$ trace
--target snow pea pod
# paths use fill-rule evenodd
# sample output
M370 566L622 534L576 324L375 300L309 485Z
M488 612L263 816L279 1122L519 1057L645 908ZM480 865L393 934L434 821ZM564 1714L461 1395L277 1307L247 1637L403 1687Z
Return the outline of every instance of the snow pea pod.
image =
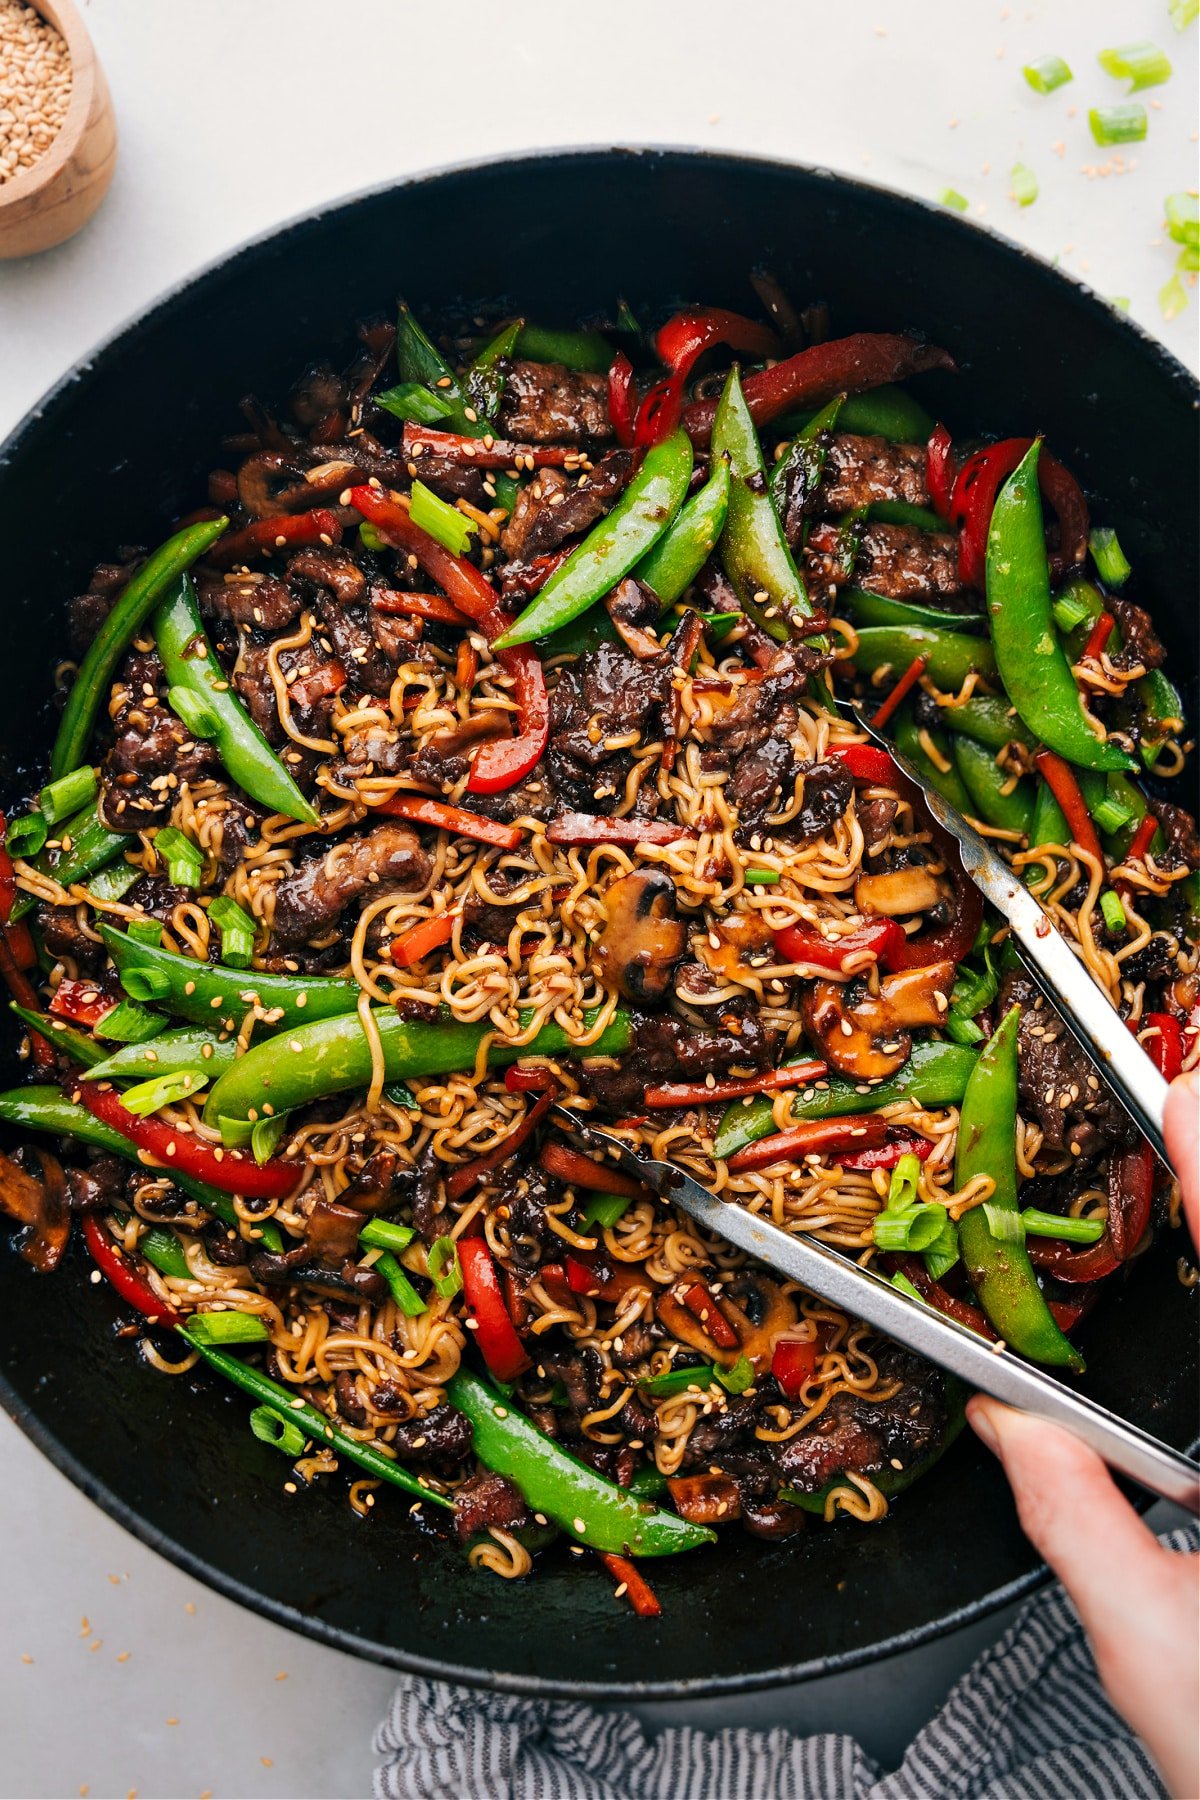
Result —
M848 614L858 627L889 626L916 626L959 632L977 627L983 629L986 623L983 615L964 614L916 602L900 601L852 586L844 589L839 600L839 611Z
M242 1122L257 1115L266 1103L276 1115L335 1093L368 1086L373 1072L371 1046L356 1012L340 1017L330 1017L255 1044L223 1073L209 1093L205 1111L206 1122L217 1127L224 1120ZM483 1041L493 1035L491 1026L450 1021L431 1023L403 1020L392 1007L372 1008L387 1082L473 1068ZM589 1057L620 1055L630 1045L631 1028L628 1014L619 1011L596 1042L579 1051L560 1025L545 1025L532 1041L519 1046L493 1041L488 1048L488 1063L500 1066L527 1056L580 1054Z
M898 674L906 670L915 658L924 655L927 659L925 672L938 687L949 692L959 689L973 669L986 677L996 673L995 655L988 639L973 637L962 633L911 626L902 627L878 626L861 630L852 661L861 673L872 674L889 664Z
M170 587L222 534L230 523L225 516L187 526L153 552L120 595L83 658L66 703L51 756L51 773L53 780L68 774L83 762L91 731L122 653Z
M112 1054L104 1052L92 1072L96 1080L135 1081L183 1071L200 1070L214 1076L233 1061L237 1051L237 1042L231 1034L223 1034L194 1024L162 1032L150 1042L128 1044Z
M424 387L450 406L439 423L462 436L481 438L493 431L487 406L493 400L497 407L500 396L494 379L495 361L505 354L506 332L486 347L465 379L465 385L419 325L407 306L401 303L398 314L396 346L397 365L402 381ZM505 473L496 471L492 478L498 504L511 511L520 485ZM494 352L494 361L484 360Z
M898 749L918 770L928 784L947 799L961 814L973 812L971 798L951 756L949 741L939 730L930 730L924 733L919 730L910 707L905 705L895 719L894 736ZM926 735L940 757L950 765L942 769L928 753L921 739Z
M998 1235L981 1205L968 1210L959 1221L960 1250L974 1289L989 1320L1006 1344L1032 1360L1082 1371L1084 1360L1056 1324L1037 1281L1025 1247L1018 1206L1015 1137L1017 1106L1017 1035L1021 1008L1013 1006L981 1052L962 1099L956 1157L955 1184L958 1191L979 1174L991 1175L995 1186L988 1205L1013 1221L1012 1231Z
M159 654L170 686L186 689L201 699L217 723L212 738L222 763L234 782L251 798L292 819L309 824L319 823L318 817L235 694L203 630L191 579L184 573L154 614L153 628Z
M958 774L971 801L970 812L994 827L1028 836L1034 812L1035 792L1031 783L1023 779L1010 789L1011 774L999 766L991 750L969 737L960 735L953 740L953 752Z
M850 395L844 400L838 426L845 433L881 436L893 442L926 443L934 428L934 422L926 411L903 389L894 385L885 385L865 393ZM782 431L800 429L813 415L797 411L776 422Z
M145 974L149 980L133 983L142 989L140 998L153 998L162 1009L178 1017L211 1027L232 1019L237 1026L254 1005L277 1016L264 1025L264 1030L279 1030L354 1011L362 992L355 981L343 978L283 976L201 962L134 939L102 921L98 928L120 976Z
M871 502L868 511L868 518L882 522L914 527L922 531L945 533L947 522L931 509L907 501L894 499Z
M505 1397L462 1366L446 1385L447 1400L467 1417L473 1428L473 1450L486 1467L513 1480L534 1512L542 1514L580 1542L597 1551L647 1557L673 1554L716 1542L716 1532L660 1509L601 1475L543 1434Z
M59 836L60 849L54 852L43 851L33 864L39 871L48 874L63 887L70 887L106 865L135 841L130 835L110 831L100 818L96 801L62 826Z
M683 504L674 520L648 553L634 568L634 576L652 591L666 607L681 597L708 559L720 538L727 517L730 487L729 463L724 457L716 457L708 481Z
M83 1067L91 1068L105 1059L108 1050L89 1035L50 1015L45 1015L11 1000L8 1007L20 1021L30 1029L37 1032Z
M557 570L509 629L493 642L493 649L510 648L548 636L584 613L627 575L665 532L685 500L693 462L691 442L678 430L650 449L619 501Z
M813 612L805 586L792 556L776 508L767 489L765 467L757 433L735 368L731 371L720 400L712 428L712 451L728 455L731 477L728 510L721 546L723 566L748 617L777 641L784 642L790 636L788 621L793 613L807 619Z
M987 604L998 668L1006 690L1026 725L1052 750L1087 770L1133 769L1135 761L1115 743L1100 740L1088 723L1070 663L1055 631L1037 470L1039 443L1035 441L1015 471L1001 487L989 526L986 559Z
M961 705L942 709L941 722L950 732L970 738L995 752L1012 742L1016 742L1031 750L1036 742L1023 725L1012 706L1004 697L980 694L973 696Z
M555 329L522 323L516 342L515 355L530 361L562 365L573 370L606 374L613 360L614 350L607 340L600 332L574 329Z

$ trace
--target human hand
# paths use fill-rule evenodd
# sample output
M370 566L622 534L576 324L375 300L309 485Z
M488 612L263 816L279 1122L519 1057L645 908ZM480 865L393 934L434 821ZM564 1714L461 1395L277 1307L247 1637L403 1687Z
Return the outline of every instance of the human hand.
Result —
M1200 1556L1180 1556L1163 1549L1119 1491L1099 1456L1068 1432L980 1395L970 1401L967 1418L980 1438L1000 1459L1013 1490L1023 1531L1062 1582L1075 1605L1091 1645L1102 1684L1110 1700L1150 1750L1173 1794L1184 1800L1200 1795L1200 1736L1195 1715L1200 1674ZM1166 1107L1165 1134L1193 1241L1200 1241L1200 1071L1193 1071L1173 1082Z

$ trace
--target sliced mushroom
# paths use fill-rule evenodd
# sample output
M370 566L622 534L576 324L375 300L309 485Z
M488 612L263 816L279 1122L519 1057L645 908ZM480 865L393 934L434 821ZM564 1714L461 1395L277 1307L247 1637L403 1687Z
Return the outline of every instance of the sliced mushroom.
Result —
M264 450L246 459L237 472L238 497L241 504L254 518L267 518L283 513L305 510L312 505L312 491L306 480L304 466L278 451Z
M822 1056L837 1071L859 1081L882 1079L896 1072L908 1058L912 1045L909 1029L942 1024L955 976L955 964L945 961L917 969L901 971L883 978L875 995L861 982L816 981L800 1005L807 1034Z
M796 1325L798 1316L794 1302L770 1278L748 1271L720 1289L720 1308L739 1339L736 1348L723 1348L716 1344L693 1313L685 1307L672 1288L656 1296L655 1307L658 1319L670 1334L719 1366L732 1367L744 1354L760 1373L769 1364L777 1339Z
M354 1209L321 1197L314 1205L308 1217L305 1234L305 1248L325 1266L337 1268L355 1256L358 1250L358 1235L363 1223L362 1214Z
M726 1474L709 1472L670 1479L667 1484L676 1510L684 1519L696 1524L715 1525L737 1519L741 1513L741 1494L734 1480Z
M712 972L734 982L743 982L757 975L757 971L747 958L757 953L772 953L773 934L760 912L733 912L715 928L715 935L719 941L715 947L712 942L713 931L708 933L697 942L697 954Z
M618 990L628 999L646 1006L659 1005L668 989L674 967L683 955L687 940L686 928L676 915L676 891L672 879L662 869L638 868L613 883L603 896L607 922L595 949L605 984Z
M662 647L652 631L662 612L661 602L652 592L631 576L624 579L606 598L604 604L618 634L632 654L643 661L658 655Z
M19 1235L19 1253L38 1272L49 1272L57 1266L66 1248L70 1229L70 1218L64 1172L56 1158L41 1149L32 1149L40 1167L40 1179L0 1152L0 1208L25 1228Z
M937 877L923 864L914 864L909 867L878 874L860 874L855 886L855 904L862 914L904 917L930 910L946 899L946 891Z

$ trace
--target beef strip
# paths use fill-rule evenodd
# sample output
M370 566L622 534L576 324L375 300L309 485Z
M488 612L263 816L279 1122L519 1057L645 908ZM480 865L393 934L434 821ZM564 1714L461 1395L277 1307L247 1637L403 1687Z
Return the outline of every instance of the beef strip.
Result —
M125 1203L130 1175L134 1173L123 1160L112 1156L99 1156L81 1168L69 1168L65 1171L68 1203L72 1211L87 1211L109 1209Z
M472 1448L473 1432L469 1420L460 1412L446 1403L435 1407L423 1418L406 1419L396 1426L391 1444L401 1462L451 1469L465 1461ZM377 1388L373 1403L381 1390Z
M445 1165L441 1163L434 1150L431 1142L418 1157L411 1193L411 1203L413 1222L422 1240L430 1246L441 1233L443 1213L445 1205L443 1183Z
M125 903L164 923L169 923L175 908L179 905L196 899L194 889L171 883L164 874L142 875L124 897Z
M611 813L624 798L626 779L633 760L628 748L610 750L609 743L634 731L642 744L665 738L670 728L673 700L674 651L669 647L657 657L638 659L622 645L604 642L562 672L551 696L550 744L538 771L567 809L590 813ZM644 784L638 798L654 807L658 793Z
M484 511L496 504L495 492L488 492L483 471L476 467L433 454L425 453L410 463L408 473L450 503L460 497Z
M900 1347L887 1342L877 1354L880 1384L900 1381L898 1391L889 1399L876 1402L848 1391L836 1395L809 1427L775 1447L772 1459L780 1484L810 1494L848 1469L867 1476L893 1467L898 1461L905 1469L935 1449L946 1429L947 1413L941 1372Z
M527 1527L533 1523L533 1516L519 1490L506 1477L485 1470L463 1483L454 1493L454 1525L460 1543L465 1545L492 1526L511 1531Z
M1140 664L1148 671L1159 668L1165 660L1166 653L1147 611L1127 600L1110 597L1105 604L1114 616L1122 637L1122 649L1111 658L1115 667L1127 669Z
M1168 860L1175 865L1182 863L1192 870L1200 868L1200 842L1195 819L1184 808L1172 803L1151 798L1148 805L1158 820L1168 847Z
M959 603L968 611L975 605L967 602L958 572L957 539L949 533L927 532L911 526L869 522L862 529L852 577L855 584L886 597L904 600L931 598L954 605L956 596L965 596ZM802 572L815 593L845 585L851 578L841 563L841 532L835 525L820 525L812 531L802 557Z
M517 441L575 443L612 436L607 407L607 379L601 374L569 370L563 365L517 360L510 365L498 419L505 436Z
M733 1069L753 1071L766 1067L771 1059L771 1042L755 1011L742 1012L732 1004L722 1008L718 1016L722 1029L694 1027L671 1015L632 1013L632 1048L614 1064L593 1059L580 1062L580 1073L586 1091L606 1111L617 1115L638 1112L646 1086L673 1080L703 1080L708 1073L727 1074Z
M828 448L823 479L817 495L817 512L832 517L880 501L899 501L926 507L930 504L925 479L925 446L891 442L882 437L839 434L833 436Z
M796 759L791 737L797 726L798 714L795 707L788 705L781 709L775 734L767 737L758 746L737 758L725 790L726 799L736 806L738 814L737 841L742 843L750 833L767 829L767 814L778 810L790 793L795 773Z
M428 877L429 861L414 831L399 825L385 823L364 836L346 838L326 852L302 862L296 872L279 883L275 891L274 942L281 947L296 946L327 931L351 902L373 887L419 887Z
M1011 971L1002 978L996 1010L1001 1018L1014 1003L1022 1007L1018 1031L1018 1073L1021 1110L1041 1126L1047 1146L1086 1158L1109 1145L1127 1140L1131 1129L1124 1113L1077 1048L1073 1038L1031 980L1020 971Z
M77 656L82 655L90 645L141 560L141 552L130 553L128 560L98 565L94 571L86 593L73 597L69 603L68 616L70 649Z
M96 973L104 961L105 953L103 944L90 937L81 924L76 909L70 906L54 906L41 902L36 908L34 918L46 950L57 959L70 959L81 973Z
M506 1221L509 1234L512 1260L518 1267L535 1268L542 1260L550 1234L546 1213L547 1205L562 1196L554 1181L536 1166L520 1167L511 1160L502 1165L496 1176L496 1199L491 1210L507 1209Z
M825 762L804 761L796 767L803 781L803 793L801 807L796 817L777 829L781 836L805 840L822 835L845 814L853 794L853 780L844 764L838 758Z
M221 843L217 854L219 871L223 879L227 879L244 859L247 851L257 838L264 818L268 816L265 809L256 806L251 802L235 799L221 814Z
M279 577L263 574L243 574L200 582L197 591L201 612L206 617L212 617L272 633L282 631L295 620L301 609L301 600Z
M192 736L185 723L165 705L166 682L164 669L156 653L131 652L125 659L119 680L121 704L113 722L114 741L102 763L100 807L103 820L111 829L131 831L165 823L181 784L202 779L220 769L214 746Z
M574 478L556 469L543 469L521 492L501 539L501 547L508 558L529 560L552 551L571 537L587 530L608 511L627 483L635 462L632 451L612 450L591 469Z
M473 888L462 905L462 936L465 943L475 948L484 943L506 946L520 908L485 899ZM492 868L489 872L489 889L495 895L516 891L527 884L523 875Z
M389 694L394 670L377 646L366 607L367 582L365 574L348 552L335 548L307 548L292 557L287 566L288 583L316 596L316 604L326 635L338 660L343 664L353 686L378 695Z

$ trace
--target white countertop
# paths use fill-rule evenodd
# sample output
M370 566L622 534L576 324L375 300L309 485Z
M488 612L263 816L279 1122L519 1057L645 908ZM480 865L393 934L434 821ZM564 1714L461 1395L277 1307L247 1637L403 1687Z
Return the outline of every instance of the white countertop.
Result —
M843 0L757 0L737 21L715 0L612 0L601 10L462 1L451 13L394 0L170 0L84 0L84 12L113 90L122 142L116 179L104 207L78 239L36 260L0 265L0 438L65 368L163 290L236 243L312 206L423 168L538 146L651 142L735 149L821 164L930 198L957 188L976 215L1110 296L1128 296L1134 317L1197 366L1197 289L1172 323L1162 320L1156 296L1174 271L1175 249L1161 228L1163 196L1197 184L1197 26L1176 36L1164 0L1014 0ZM3 1419L3 1527L0 1531L0 1796L187 1796L362 1795L370 1791L370 1736L394 1677L298 1638L220 1599L144 1549L87 1502ZM1157 41L1176 62L1172 82L1148 93L1150 137L1121 156L1093 145L1086 110L1119 100L1123 88L1098 68L1097 50L1143 37ZM906 1661L901 1708L879 1724L871 1748L886 1756L931 1709L989 1634L987 1626ZM742 1705L738 1717L855 1730L854 1676ZM1045 99L1025 85L1021 64L1053 51L1068 59L1076 81ZM1008 199L1009 171L1018 160L1037 172L1041 197L1025 210ZM705 1723L729 1723L735 1708L723 1701L704 1707Z

